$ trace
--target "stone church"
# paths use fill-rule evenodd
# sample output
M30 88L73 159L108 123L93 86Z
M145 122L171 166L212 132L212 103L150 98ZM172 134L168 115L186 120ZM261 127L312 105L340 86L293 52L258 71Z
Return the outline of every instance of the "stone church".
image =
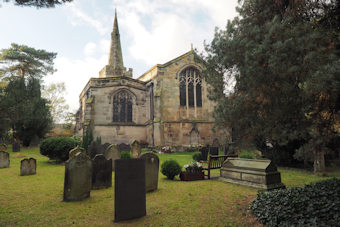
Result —
M76 131L81 134L91 127L95 139L100 136L103 143L129 143L135 139L152 146L175 146L186 147L201 144L210 144L215 141L223 142L227 132L213 131L214 123L213 115L214 103L207 98L208 94L207 84L202 73L202 66L194 59L195 53L192 49L188 52L164 64L157 64L135 80L132 76L132 69L124 68L117 17L115 13L108 63L99 73L99 78L91 78L80 94L80 107L77 113L76 122Z

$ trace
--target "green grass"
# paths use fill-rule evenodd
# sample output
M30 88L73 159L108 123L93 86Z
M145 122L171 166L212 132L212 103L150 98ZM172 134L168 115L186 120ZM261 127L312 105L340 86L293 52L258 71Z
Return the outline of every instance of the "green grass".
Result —
M160 172L158 190L146 194L147 216L137 219L118 223L114 223L114 187L101 190L93 190L89 199L78 202L62 202L65 165L50 162L47 157L41 156L37 148L23 149L19 154L10 152L10 168L0 169L0 227L7 226L250 226L259 225L248 212L248 206L257 194L257 189L221 182L215 179L211 180L184 182L179 181L177 176L175 181L168 180ZM307 172L285 169L279 169L282 175L283 182L287 187L302 186L311 182L324 179ZM20 176L20 162L24 157L22 156L37 158L37 175L27 176ZM192 161L192 153L158 154L161 163L168 159L176 159L182 166ZM340 177L340 170L332 175ZM220 170L214 170L211 174L218 174Z

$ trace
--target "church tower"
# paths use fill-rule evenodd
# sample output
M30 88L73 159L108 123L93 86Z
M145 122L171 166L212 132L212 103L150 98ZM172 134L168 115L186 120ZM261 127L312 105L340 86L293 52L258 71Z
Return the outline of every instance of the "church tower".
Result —
M132 70L130 67L128 71L127 71L123 63L122 49L121 46L119 30L118 25L117 12L115 9L115 14L112 33L111 34L111 40L109 57L108 61L108 65L107 65L99 72L99 76L100 78L107 77L113 77L126 76L132 78Z

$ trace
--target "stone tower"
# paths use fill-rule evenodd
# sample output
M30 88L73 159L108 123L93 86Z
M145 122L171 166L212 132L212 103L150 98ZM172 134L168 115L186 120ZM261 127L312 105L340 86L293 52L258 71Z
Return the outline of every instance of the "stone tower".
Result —
M105 77L109 77L126 76L132 78L132 70L130 67L128 71L127 71L123 63L122 50L121 46L119 30L118 25L117 12L115 9L115 14L113 26L113 30L111 34L111 40L109 58L108 63L99 73L99 77L101 78Z

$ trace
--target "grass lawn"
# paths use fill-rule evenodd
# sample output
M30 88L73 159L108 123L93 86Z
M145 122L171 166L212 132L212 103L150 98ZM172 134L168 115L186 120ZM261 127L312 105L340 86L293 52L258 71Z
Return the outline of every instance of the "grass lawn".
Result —
M180 182L177 176L175 181L167 180L160 172L158 190L146 194L146 202L147 216L142 218L118 223L113 223L114 213L114 187L108 189L96 190L91 191L91 197L85 201L75 202L62 202L63 195L64 175L65 168L63 164L56 164L49 161L47 157L41 156L38 148L23 149L18 153L10 152L10 168L0 169L0 227L9 226L253 226L260 225L248 212L248 206L257 194L257 189L221 182L215 179L202 181ZM313 175L307 172L285 169L280 169L283 183L288 187L302 186L313 181L321 180L326 178ZM37 174L30 176L20 176L20 161L25 157L32 157L37 159ZM192 153L158 154L161 162L168 159L176 159L182 166L192 161ZM330 176L340 177L340 170L330 173ZM211 174L218 174L220 170L214 170Z

